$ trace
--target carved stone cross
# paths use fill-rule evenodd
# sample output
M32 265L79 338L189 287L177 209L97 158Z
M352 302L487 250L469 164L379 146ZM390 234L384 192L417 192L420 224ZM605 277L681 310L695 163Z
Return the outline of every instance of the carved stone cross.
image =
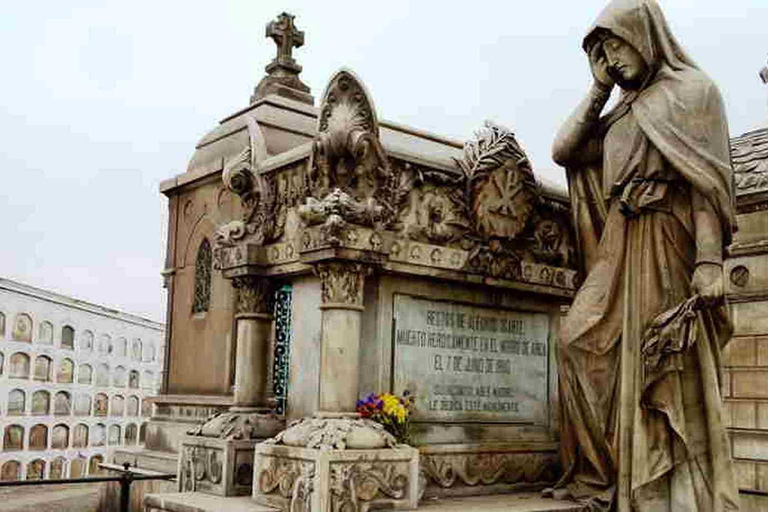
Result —
M301 67L296 64L292 56L292 51L294 47L301 47L304 43L304 32L297 29L294 24L294 15L283 12L278 17L276 21L269 22L266 27L266 37L271 37L277 46L277 55L272 64L275 64L289 67L293 69L298 68L299 72Z

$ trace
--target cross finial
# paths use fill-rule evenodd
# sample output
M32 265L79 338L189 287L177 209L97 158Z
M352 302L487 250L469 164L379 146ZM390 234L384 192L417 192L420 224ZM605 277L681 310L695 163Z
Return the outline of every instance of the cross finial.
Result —
M299 30L295 27L294 20L295 16L284 12L278 16L277 20L269 22L266 27L266 37L272 38L277 46L277 55L267 68L268 73L271 67L284 67L300 73L302 68L296 62L292 55L292 51L294 47L301 47L304 43L304 32Z

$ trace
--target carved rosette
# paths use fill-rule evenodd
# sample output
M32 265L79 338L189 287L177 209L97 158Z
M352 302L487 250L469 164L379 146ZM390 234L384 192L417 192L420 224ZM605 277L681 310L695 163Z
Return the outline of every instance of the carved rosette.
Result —
M241 276L232 278L232 285L237 291L237 314L251 314L268 315L270 312L270 301L273 288L271 281L265 278L256 276Z
M321 294L323 307L327 308L332 307L362 309L363 305L363 289L365 277L370 274L372 270L370 266L357 263L335 261L315 264L314 271L321 281Z

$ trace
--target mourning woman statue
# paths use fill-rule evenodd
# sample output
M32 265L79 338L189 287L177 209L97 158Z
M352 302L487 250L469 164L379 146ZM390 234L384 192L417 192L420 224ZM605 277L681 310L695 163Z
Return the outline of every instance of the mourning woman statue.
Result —
M554 160L567 168L573 212L586 277L563 324L560 369L563 417L562 448L565 473L554 494L587 502L590 510L674 512L738 510L738 500L722 416L720 389L720 352L732 333L724 301L723 254L735 228L728 130L722 98L715 84L698 67L672 35L656 0L613 0L601 14L583 42L594 80L589 92L558 133L553 149ZM615 84L621 88L615 108L600 116Z

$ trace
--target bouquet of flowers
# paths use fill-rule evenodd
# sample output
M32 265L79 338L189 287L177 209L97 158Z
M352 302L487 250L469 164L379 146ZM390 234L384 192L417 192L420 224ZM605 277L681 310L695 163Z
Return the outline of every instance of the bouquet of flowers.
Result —
M410 415L415 405L415 397L406 390L401 398L389 393L380 394L370 393L364 400L358 400L356 410L364 418L368 418L379 423L396 438L397 442L403 444L410 444Z

